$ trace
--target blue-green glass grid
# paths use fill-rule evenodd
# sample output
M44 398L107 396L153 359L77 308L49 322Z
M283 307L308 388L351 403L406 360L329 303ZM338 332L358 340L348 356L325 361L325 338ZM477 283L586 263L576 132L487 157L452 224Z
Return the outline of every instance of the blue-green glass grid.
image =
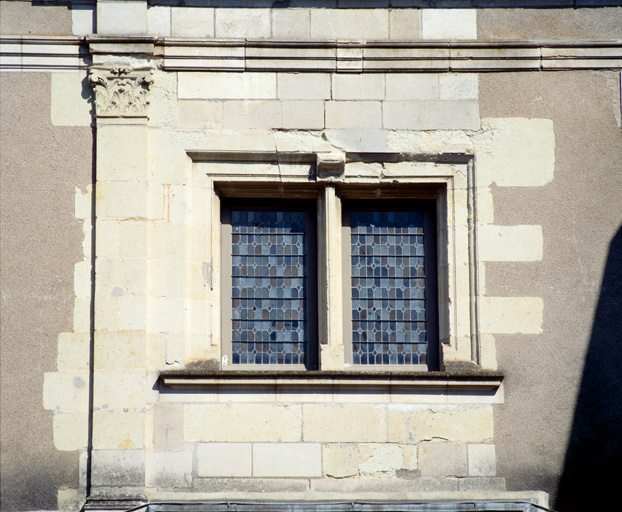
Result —
M424 213L419 212L352 212L350 216L351 238L352 314L353 363L358 364L424 364L427 347L425 289Z
M232 364L303 364L306 356L307 328L306 305L307 296L306 277L306 212L250 211L232 211Z

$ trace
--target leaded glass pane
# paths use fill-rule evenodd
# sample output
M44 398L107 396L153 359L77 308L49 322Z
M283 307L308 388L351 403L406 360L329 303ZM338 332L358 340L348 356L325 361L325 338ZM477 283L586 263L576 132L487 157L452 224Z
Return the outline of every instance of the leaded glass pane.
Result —
M232 364L305 364L308 334L307 301L308 297L307 280L307 248L306 213L291 211L253 211L233 210L231 214L232 232Z
M354 364L427 364L427 347L424 227L424 212L403 212L350 212L351 244L351 284L353 359Z

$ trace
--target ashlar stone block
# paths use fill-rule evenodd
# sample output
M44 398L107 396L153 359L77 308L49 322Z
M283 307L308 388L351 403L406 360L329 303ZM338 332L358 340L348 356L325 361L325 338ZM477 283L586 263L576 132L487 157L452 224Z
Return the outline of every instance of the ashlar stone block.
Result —
M192 476L193 454L191 450L177 452L147 452L145 459L145 477L147 486L168 489L176 489L188 487L192 484Z
M322 468L321 445L317 443L254 443L253 448L253 476L258 477L314 477L321 476Z
M197 471L198 477L249 477L253 475L252 468L253 464L252 457L252 443L213 443L205 444L201 443L197 445L197 456L198 462Z
M422 39L433 40L449 40L477 39L477 15L475 9L425 9L421 11L421 27Z
M470 444L467 446L468 466L468 472L469 476L496 476L496 463L495 444Z
M467 447L463 444L435 443L424 443L419 446L419 466L422 476L427 477L463 477L467 475Z
M128 410L118 410L102 409L94 411L93 418L93 447L97 450L126 450L133 451L142 449L144 446L145 430L145 416L143 412Z
M322 100L331 98L331 78L330 74L324 73L280 73L277 75L278 93L278 98L284 100Z
M96 18L97 22L97 33L101 35L122 35L147 34L147 2L121 1L98 1Z
M541 261L543 256L543 237L542 226L536 225L502 226L492 225L479 226L478 233L478 256L481 261Z
M345 444L339 443L337 444L327 444L323 445L323 471L325 476L336 478L344 478L358 475L358 447L354 444Z
M401 447L395 444L367 445L363 444L359 446L359 456L360 462L359 469L361 477L391 477L395 476L397 470L401 469L404 464L404 460Z
M311 14L309 9L272 9L271 13L272 19L272 39L310 39L310 18Z
M52 372L44 374L43 393L43 407L48 410L65 413L76 412L83 412L88 410L88 388L89 376L88 372Z
M484 442L491 441L493 437L493 417L492 406L465 407L461 406L431 406L399 405L388 405L388 436L390 442L409 444L414 444L422 442L440 440L448 442Z
M270 10L266 9L235 9L217 9L215 13L215 36L219 38L269 38L271 34L271 27Z
M302 434L302 411L300 405L228 403L229 404L203 404L199 405L189 404L184 406L184 437L186 441L217 442L300 442Z
M540 297L482 297L479 302L480 310L480 324L481 332L491 334L513 334L517 333L530 334L542 334L542 328L544 303Z
M351 404L347 405L329 404L303 404L304 428L303 435L304 441L313 442L387 442L387 422L386 407L366 404Z
M338 73L332 75L332 98L335 100L380 100L385 98L385 78L384 74L360 74Z
M214 9L202 7L187 7L173 7L171 10L171 35L175 37L214 37Z
M388 38L389 32L388 10L376 9L312 9L311 14L311 38L316 39L339 39L362 40L383 40Z
M382 110L380 101L331 101L325 103L326 115L326 129L355 129L359 128L368 129L378 129L382 127Z

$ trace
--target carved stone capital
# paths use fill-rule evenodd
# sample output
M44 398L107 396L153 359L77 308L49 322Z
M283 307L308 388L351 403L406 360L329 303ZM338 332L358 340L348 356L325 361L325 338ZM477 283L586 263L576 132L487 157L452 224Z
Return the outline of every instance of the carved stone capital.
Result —
M102 117L147 118L148 92L153 80L153 73L149 70L137 70L126 67L114 67L102 69L91 69L89 76L89 81L95 93L96 117Z

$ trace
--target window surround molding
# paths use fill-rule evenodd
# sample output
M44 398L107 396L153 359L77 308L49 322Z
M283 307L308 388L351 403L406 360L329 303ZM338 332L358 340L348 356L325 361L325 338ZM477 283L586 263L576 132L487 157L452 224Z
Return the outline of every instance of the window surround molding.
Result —
M344 357L342 296L343 278L341 200L347 198L383 197L387 198L430 197L436 200L440 365L440 374L481 371L478 332L478 287L476 238L477 210L475 187L475 162L472 154L460 153L425 154L388 152L383 153L217 150L186 150L191 168L189 186L199 185L200 193L208 195L209 217L206 241L211 248L207 270L212 297L221 298L221 270L220 197L254 198L271 197L316 197L318 201L318 308L319 362L320 372L335 372L346 375L361 371L346 364ZM214 360L214 354L220 353L221 319L220 300L212 300L208 306L210 323L209 350L204 347L206 336L191 336L188 357L184 369L163 373L163 377L186 374L194 368L194 375L222 374L221 361ZM250 373L244 372L248 377L274 368L266 367ZM392 368L391 374L404 372L410 369ZM288 372L279 372L285 379Z

